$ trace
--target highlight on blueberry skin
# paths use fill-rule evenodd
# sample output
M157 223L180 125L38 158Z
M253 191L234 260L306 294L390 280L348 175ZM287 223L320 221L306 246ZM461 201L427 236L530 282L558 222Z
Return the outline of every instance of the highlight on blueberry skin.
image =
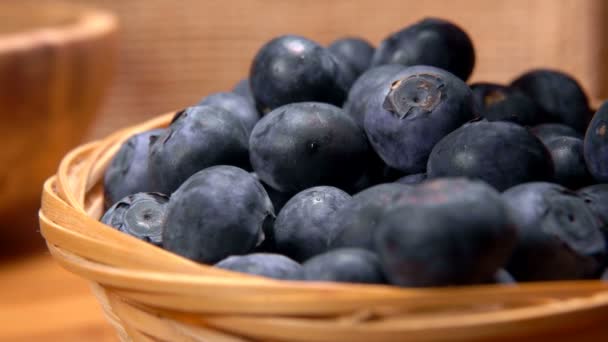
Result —
M507 121L516 123L525 126L529 126L534 125L540 122L539 111L534 101L522 92L515 88L492 83L476 83L471 85L474 100L477 110L481 116L489 121Z
M581 139L572 137L555 137L546 142L546 146L551 154L554 166L554 182L564 186L570 189L577 189L590 184L595 183L588 170L585 162L583 150L583 142Z
M372 59L372 66L396 63L406 66L421 65L427 65L445 69L465 81L470 77L475 64L475 51L470 37L458 26L445 20L433 18L427 18L388 36L377 48Z
M250 82L258 110L264 114L280 106L295 102L314 101L330 103L341 107L349 90L341 70L333 56L326 48L304 37L293 35L285 35L273 39L262 46L253 60L250 71Z
M338 58L344 60L352 69L357 77L369 68L375 49L369 42L364 39L355 37L344 37L334 41L328 46L328 50Z
M428 157L434 145L446 135L472 119L474 110L471 90L463 81L446 71L431 66L414 66L404 69L374 89L368 102L364 122L364 127L373 148L388 165L405 173L419 173L425 171Z
M234 255L226 258L215 264L215 267L228 270L255 275L284 280L297 279L301 270L301 265L284 255L268 253L254 253L245 255Z
M168 250L193 260L205 263L215 263L229 256L248 253L264 240L263 226L265 221L274 216L274 210L271 202L262 185L246 171L233 166L222 165L208 168L194 174L173 193L167 207L167 211L163 235L164 247Z
M605 263L606 255L605 241L600 230L600 223L583 199L574 192L556 184L544 182L533 182L519 185L505 191L502 196L509 208L519 236L515 250L508 263L506 269L519 281L569 280L597 278Z
M543 122L555 122L565 124L580 132L584 132L590 119L592 113L590 109L587 96L582 88L574 78L563 72L555 70L545 69L536 69L527 72L520 76L511 83L512 86L522 91L535 101L544 116Z
M360 127L364 127L364 119L367 108L367 104L374 93L374 89L384 84L390 79L391 79L399 72L404 69L404 66L397 64L388 64L371 68L363 73L355 82L350 89L347 99L343 106L345 113L351 116Z
M394 285L412 287L462 285L487 283L488 279L493 279L497 271L505 265L513 250L516 240L516 232L507 207L498 192L484 182L467 180L463 178L446 178L424 182L401 195L386 212L378 224L378 230L375 236L375 248L389 282Z
M351 196L338 188L326 186L319 186L302 191L290 199L279 213L274 224L273 233L276 249L280 253L290 257L298 262L302 262L314 256L328 250L331 242L335 236L337 227L333 225L331 219L338 210L351 200Z
M584 140L584 155L589 171L597 182L608 182L608 102L606 102L598 110L593 117L587 129Z
M211 94L202 99L197 105L209 105L221 108L231 113L242 122L249 133L260 118L260 116L252 103L244 97L231 92L220 92Z
M164 129L156 129L133 135L123 143L118 151L113 157L104 174L104 200L105 208L109 208L110 206L126 196L141 192L146 192L152 190L150 175L148 164L149 147L159 136L163 134Z
M477 122L467 123L445 137L435 145L428 160L427 171L429 178L446 177L466 177L480 179L502 191L518 184L533 181L552 180L554 172L551 155L542 142L522 126L508 122L495 121L497 122Z
M355 248L341 248L332 250L314 257L302 264L302 269L300 275L300 280L309 281L326 281L356 283L381 284L386 283L385 277L382 270L381 265L376 254L368 250Z
M386 183L373 186L362 191L354 195L350 201L336 211L331 219L334 229L337 233L335 238L331 243L332 248L349 247L363 248L374 251L374 238L379 223L387 210L393 205L397 198L412 188L403 184L391 183Z
M248 133L241 121L228 111L214 106L203 105L190 107L179 113L164 134L151 145L148 162L154 190L164 193L170 193L176 190L184 181L197 172L208 167L227 164L242 167L248 166Z
M334 186L345 190L351 188L366 170L371 153L368 142L363 131L356 125L354 121L339 108L329 104L312 102L290 104L280 107L263 117L254 128L250 138L250 156L253 169L261 180L280 192L295 192L319 185Z
M584 135L573 128L569 126L563 124L555 123L544 123L532 127L530 131L542 141L546 145L550 139L551 140L557 137L572 137L582 139L584 138Z
M163 194L157 193L138 193L127 196L118 201L104 213L100 221L103 223L113 227L122 232L126 233L139 239L153 244L159 246L163 246L162 234L169 197Z

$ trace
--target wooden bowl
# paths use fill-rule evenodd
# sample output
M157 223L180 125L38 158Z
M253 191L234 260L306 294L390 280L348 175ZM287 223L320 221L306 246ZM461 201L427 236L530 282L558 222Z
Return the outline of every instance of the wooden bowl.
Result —
M0 1L0 134L2 141L0 156L0 229L3 244L21 243L35 235L35 218L39 203L40 190L45 178L52 174L62 155L81 140L86 133L110 80L114 60L117 23L113 16L105 12L50 2Z
M110 160L125 139L136 133L167 125L175 113L169 113L143 124L121 130L103 140L87 144L72 151L63 159L57 174L45 183L40 217L41 231L53 256L65 268L92 282L93 289L109 321L116 329L122 340L145 341L216 341L220 342L267 341L331 342L408 341L607 341L608 337L605 321L608 316L608 283L597 280L522 284L514 286L497 285L426 289L409 289L377 285L361 285L337 283L281 281L227 271L196 263L120 232L99 222L103 209L103 174Z

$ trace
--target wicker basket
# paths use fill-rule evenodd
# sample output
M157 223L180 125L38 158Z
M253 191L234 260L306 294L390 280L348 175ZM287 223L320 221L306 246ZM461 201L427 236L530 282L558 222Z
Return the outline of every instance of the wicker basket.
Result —
M608 283L591 281L536 283L514 286L484 286L436 289L406 289L386 286L280 281L230 272L198 264L112 229L96 221L102 213L103 194L101 181L105 167L122 142L132 134L169 124L173 112L137 126L121 130L103 140L87 144L72 151L63 160L56 175L45 183L40 214L41 230L52 254L63 267L91 281L93 291L122 340L147 341L334 341L494 341L498 340L539 341L599 341L608 339L605 320L608 315Z

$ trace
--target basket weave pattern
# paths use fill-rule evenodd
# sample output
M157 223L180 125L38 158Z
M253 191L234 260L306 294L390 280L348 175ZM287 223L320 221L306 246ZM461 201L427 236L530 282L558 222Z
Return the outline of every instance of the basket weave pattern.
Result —
M121 130L102 140L84 145L70 152L63 160L57 173L45 183L40 214L41 231L54 258L65 268L89 280L109 322L114 326L123 341L328 341L476 341L501 340L536 341L548 339L552 341L598 341L608 339L608 330L602 325L608 315L608 284L600 281L580 281L526 284L517 286L480 286L443 289L406 289L388 286L280 281L226 271L193 262L117 231L98 222L103 210L103 172L123 141L135 133L167 125L174 113L169 113L137 126Z

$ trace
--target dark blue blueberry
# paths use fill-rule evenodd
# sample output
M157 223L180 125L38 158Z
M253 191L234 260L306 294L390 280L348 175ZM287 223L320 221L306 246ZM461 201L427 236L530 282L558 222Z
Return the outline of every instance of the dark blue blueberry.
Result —
M272 204L262 185L246 171L233 166L222 165L208 168L194 174L173 193L168 204L163 239L164 247L168 250L194 260L205 263L215 263L229 256L248 253L264 240L263 223L274 215Z
M546 145L548 141L556 137L571 137L583 139L584 135L578 132L571 127L563 124L555 123L546 123L535 126L531 128L531 132L535 135Z
M409 190L393 201L393 205L380 220L375 238L375 247L389 282L396 285L414 287L459 285L484 283L493 278L497 271L503 267L511 254L516 241L516 233L507 208L498 192L484 182L447 178L428 181Z
M101 219L103 223L113 227L120 231L158 246L163 246L162 235L169 197L159 193L136 193L125 197L118 201L111 207L106 212Z
M340 108L324 103L305 102L286 105L276 109L261 119L255 127L250 138L250 152L251 164L259 178L265 183L279 191L288 193L295 192L318 185L329 185L348 190L364 174L371 152L365 134L348 115L344 114Z
M255 106L244 97L235 93L221 92L209 95L202 99L197 105L209 105L221 108L233 114L242 122L249 132L250 132L261 117L255 108Z
M519 281L561 280L591 278L598 276L606 253L604 239L599 229L599 222L582 198L575 193L557 184L541 182L535 182L518 185L503 192L503 197L509 207L518 232L518 241L514 252L507 266L507 270Z
M355 82L350 89L347 99L343 107L345 112L352 117L360 127L364 127L364 118L367 108L367 103L372 96L373 90L385 83L388 79L392 79L398 72L405 68L399 64L390 64L372 68L364 72Z
M395 63L407 66L420 65L428 65L444 69L454 74L465 82L472 72L475 62L475 53L471 39L462 29L454 24L444 20L431 18L426 18L402 30L392 34L382 41L376 50L372 60L372 66Z
M427 179L427 174L425 173L416 173L418 174L413 174L402 177L395 181L398 183L406 185L415 185L419 184L423 182Z
M532 181L553 179L553 167L550 154L540 140L523 127L513 123L496 121L498 122L474 122L466 124L448 135L435 145L428 161L427 172L429 178L446 177L464 177L475 178L483 180L501 191L521 183Z
M285 256L277 254L267 253L256 253L240 256L230 256L215 264L215 267L245 273L267 277L278 279L296 279L299 275L302 268L300 264Z
M374 149L389 166L407 173L415 173L424 172L429 154L434 145L447 134L473 118L473 103L471 91L463 81L446 71L428 66L412 66L404 69L391 78L386 79L382 85L373 89L368 101L364 122L364 128Z
M547 141L546 146L551 154L555 170L554 181L559 184L571 189L576 189L593 183L593 179L587 169L583 152L583 140L572 137L556 137Z
M141 192L146 192L152 190L152 188L148 164L149 146L164 133L164 129L156 129L134 135L124 142L117 153L113 157L104 175L104 202L106 209L126 196Z
M501 284L508 284L512 285L517 283L516 281L510 273L504 269L500 268L495 275L492 283Z
M307 281L326 281L356 283L382 284L386 282L380 263L376 254L367 250L355 248L343 248L329 251L314 257L302 264L301 279Z
M608 102L605 102L595 114L587 129L584 140L584 154L588 169L597 182L608 182Z
M334 213L346 204L352 198L347 193L337 188L326 186L320 186L305 190L297 194L288 201L278 215L274 225L274 238L277 251L282 254L286 255L297 261L302 262L317 254L323 253L328 250L330 243L335 236L336 232L331 220Z
M402 184L390 183L376 185L354 195L351 200L338 210L334 214L332 218L334 228L338 233L336 237L332 242L332 248L345 247L354 247L374 250L374 237L379 222L388 208L394 204L395 199L411 188Z
M539 111L534 101L518 89L497 84L491 83L476 83L471 86L476 107L482 117L490 121L507 121L526 126L534 125L540 122Z
M258 52L253 61L250 72L250 83L258 108L262 113L266 113L280 106L295 102L314 101L330 103L341 106L345 99L348 91L348 87L342 70L331 53L326 49L318 44L306 38L294 35L286 35L275 38L264 45Z
M359 76L369 68L374 52L374 47L367 41L361 38L345 37L346 38L341 38L334 41L328 46L329 51L339 58L345 60L352 68L357 76Z
M187 179L195 173L210 166L226 164L244 167L248 166L248 132L242 123L228 111L214 106L205 105L188 108L179 114L166 132L161 136L150 146L149 164L151 177L155 191L170 193L174 191Z
M606 239L608 249L608 184L596 184L578 190L578 194L582 197L590 209L600 221L601 229Z
M254 99L250 84L249 79L246 78L241 80L236 84L232 90L233 93L240 95L246 98L249 102L255 106L255 99Z
M541 122L554 122L563 123L575 129L580 132L584 132L591 117L591 110L590 110L587 97L582 88L575 79L565 73L554 70L544 69L537 69L525 73L511 83L512 86L518 88L526 94L537 103L544 117Z
M346 95L348 92L358 77L358 75L355 71L352 65L346 60L330 52L331 57L336 65L337 69L336 76L337 81L346 91Z

